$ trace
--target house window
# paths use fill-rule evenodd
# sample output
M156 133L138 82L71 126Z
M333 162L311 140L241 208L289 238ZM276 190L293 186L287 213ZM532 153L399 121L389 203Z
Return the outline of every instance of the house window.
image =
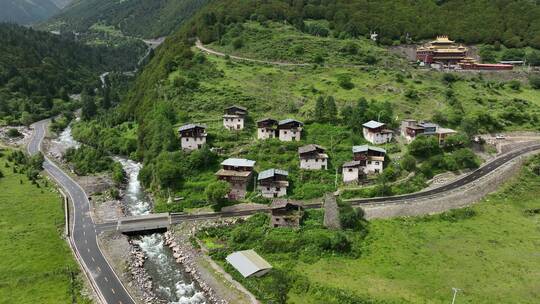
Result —
M267 187L267 191L270 191L270 187Z
M276 191L280 191L280 188L278 187L276 187Z
M375 162L375 165L379 165L379 162Z
M349 168L348 171L349 172L353 172L353 169Z
M366 162L369 164L371 164L371 161Z
M284 131L284 134L287 134L287 131Z

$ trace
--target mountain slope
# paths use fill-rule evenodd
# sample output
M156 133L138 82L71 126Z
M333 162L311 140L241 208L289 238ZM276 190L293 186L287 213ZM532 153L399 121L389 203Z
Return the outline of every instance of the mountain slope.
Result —
M106 47L90 47L76 42L69 38L10 24L0 24L0 80L0 123L16 124L21 123L27 124L38 119L48 117L70 108L69 93L79 93L83 88L99 83L98 75L102 72L125 68L121 59L117 59L122 54Z
M59 12L59 7L51 0L2 0L0 3L0 22L11 22L21 24L30 24L44 20Z
M94 25L98 23L102 23L108 26L112 26L122 31L125 35L150 38L167 35L179 27L185 20L193 15L197 10L208 2L208 0L141 0L121 1L99 0L77 0L63 10L64 11L44 25L49 29L68 31L85 32Z

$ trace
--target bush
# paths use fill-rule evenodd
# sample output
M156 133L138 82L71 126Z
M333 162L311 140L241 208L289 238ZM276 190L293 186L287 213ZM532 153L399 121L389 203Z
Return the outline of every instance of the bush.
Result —
M401 159L401 160L400 164L402 169L407 171L410 172L416 170L416 159L412 156L408 154Z
M535 75L531 75L529 78L529 83L533 89L537 89L538 91L540 88L540 75L536 74Z
M349 90L353 88L354 88L354 84L351 81L351 76L347 74L341 74L337 76L338 80L338 84L344 89Z
M450 85L455 82L459 80L458 76L452 73L444 73L442 77L443 82L447 84L448 85Z
M205 194L209 203L216 205L225 200L226 195L231 191L231 187L230 187L229 183L228 183L224 181L217 181L208 185L205 191Z
M232 43L234 49L238 49L242 48L244 44L243 39L239 37L239 38L234 39Z
M513 80L508 82L508 86L512 89L518 91L521 89L521 82L517 80Z
M17 130L19 129L11 128L6 132L8 133L6 133L8 137L13 138L22 136L22 134Z
M439 154L442 152L439 145L437 138L430 136L420 136L415 139L408 147L409 153L414 156L418 158L428 158L435 155Z

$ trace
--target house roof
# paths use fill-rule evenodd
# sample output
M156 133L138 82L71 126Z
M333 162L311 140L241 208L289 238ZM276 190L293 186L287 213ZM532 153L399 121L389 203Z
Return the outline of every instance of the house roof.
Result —
M261 180L272 177L276 175L281 175L288 176L288 172L284 170L271 168L273 169L270 169L260 172L258 176L258 180Z
M220 164L224 166L243 167L252 167L255 165L256 161L249 160L245 159L234 158L230 158L225 160Z
M233 106L230 106L226 108L225 109L225 110L234 109L235 109L235 108L240 110L243 111L247 111L247 108L241 106L235 105L231 105Z
M215 173L216 176L233 177L241 177L245 178L249 177L252 173L251 171L240 171L230 170L220 169L219 171Z
M369 150L378 151L376 152L386 153L386 150L382 148L366 145L362 145L360 146L353 146L352 148L352 152L355 153L367 152Z
M282 125L287 124L293 122L295 122L301 125L303 125L303 123L297 120L293 119L292 119L288 118L290 119L285 119L278 122L278 125Z
M437 124L429 122L422 122L418 124L420 126L426 128L437 128L438 126Z
M435 133L442 134L453 134L458 132L452 129L446 128L439 127L441 128L438 128L437 132Z
M379 128L385 125L386 124L376 121L372 120L368 122L363 124L364 127L371 129Z
M319 145L313 144L308 144L310 145L303 146L298 148L298 153L301 154L307 153L315 151L320 150L324 151L325 149L325 148Z
M360 165L362 163L359 161L350 161L345 163L344 162L343 167L356 167Z
M187 124L182 126L177 130L180 132L196 128L199 128L206 129L206 126L201 124Z
M260 256L253 250L246 250L244 251L238 251L233 253L226 257L227 262L231 265L246 278L251 276L256 273L263 270L271 269L272 267L269 263Z
M270 121L275 122L277 123L278 121L274 119L266 117L266 118L261 119L257 121L257 123L262 122Z

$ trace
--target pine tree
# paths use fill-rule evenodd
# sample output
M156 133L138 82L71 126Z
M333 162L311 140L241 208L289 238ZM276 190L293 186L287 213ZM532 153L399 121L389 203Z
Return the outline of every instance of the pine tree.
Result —
M326 100L325 111L326 109L326 122L333 123L337 122L337 108L334 97L332 96L328 96Z
M313 117L316 122L325 122L325 117L326 107L324 98L321 96L320 95L316 102L315 108L314 115Z
M82 111L81 116L83 120L87 120L92 118L93 117L97 114L97 107L94 100L94 97L87 95L84 91L81 97L82 101Z

